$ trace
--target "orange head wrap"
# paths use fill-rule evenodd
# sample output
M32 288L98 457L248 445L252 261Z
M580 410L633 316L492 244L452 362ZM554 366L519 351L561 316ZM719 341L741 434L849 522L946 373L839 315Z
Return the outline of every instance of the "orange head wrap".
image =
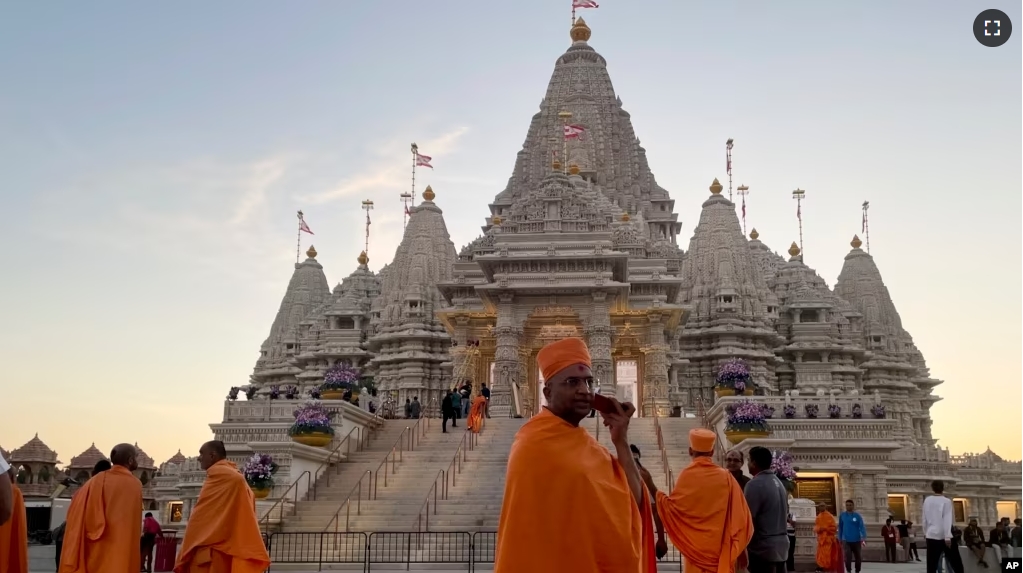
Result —
M706 453L713 452L716 439L715 434L711 431L704 428L692 428L689 433L689 440L690 446L694 452Z
M545 346L537 353L537 362L545 382L549 380L562 370L573 365L580 365L591 366L591 358L585 343L579 338L574 338L563 339Z

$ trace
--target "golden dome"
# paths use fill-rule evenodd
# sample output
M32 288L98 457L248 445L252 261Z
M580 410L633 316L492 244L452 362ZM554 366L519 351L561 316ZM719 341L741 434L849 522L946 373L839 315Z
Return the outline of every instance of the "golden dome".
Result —
M503 219L499 216L494 216L492 219L492 224L496 226L500 226L503 221Z
M573 42L585 42L589 40L591 36L591 30L585 22L583 17L577 18L570 31L570 35Z
M858 236L859 235L854 235L854 236L850 244L852 248L857 249L861 247L862 243Z
M558 159L554 159L553 164L552 162L552 167L555 171L559 171L562 169L562 165L560 161Z
M759 234L755 228L753 228L753 229L749 236L751 240L757 240L759 236Z
M306 254L310 258L311 258L315 259L317 255L317 252L314 246L311 245Z
M623 222L628 222L632 219L628 212L624 212L619 219Z
M433 192L432 187L428 185L422 195L422 198L426 201L433 201L435 197L435 193Z
M723 188L719 181L715 178L712 184L709 188L712 194L716 195L720 194Z
M795 257L799 255L801 251L799 247L796 242L793 242L788 250L788 254L789 253L791 257Z
M578 175L580 171L580 170L579 166L575 164L571 164L569 167L569 173L572 175Z
M361 265L367 265L369 261L369 257L365 251L362 251L359 256L358 255L357 262Z

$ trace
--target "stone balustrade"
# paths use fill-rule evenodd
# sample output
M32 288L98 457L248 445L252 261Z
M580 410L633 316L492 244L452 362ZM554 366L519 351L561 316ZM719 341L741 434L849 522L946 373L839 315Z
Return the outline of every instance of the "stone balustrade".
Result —
M807 396L787 396L727 396L718 398L708 413L708 418L713 426L727 418L726 408L730 405L735 405L744 400L751 400L775 408L771 420L790 419L855 419L852 413L854 405L860 405L862 412L862 421L881 420L874 417L870 409L875 403L875 397L862 395L858 396L841 395ZM839 418L829 418L828 407L833 404L842 409ZM807 405L816 405L818 410L816 418L811 418L808 414L806 409ZM784 412L786 404L795 407L795 412L793 418L786 418Z

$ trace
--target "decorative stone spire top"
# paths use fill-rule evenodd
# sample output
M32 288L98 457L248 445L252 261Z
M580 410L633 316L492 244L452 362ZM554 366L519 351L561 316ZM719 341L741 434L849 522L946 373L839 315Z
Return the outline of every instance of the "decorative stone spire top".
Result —
M569 174L575 176L573 175L577 175L580 173L580 169L578 165L573 163L574 164L570 164L569 169Z
M364 266L368 264L369 260L369 258L366 252L364 251L363 250L357 258L357 261L360 266Z
M94 442L90 447L80 454L72 458L68 468L91 470L97 462L107 458L104 454L96 448Z
M759 236L759 234L755 227L753 228L749 236L751 240L757 240Z
M632 219L628 212L623 212L620 218L621 222L628 222Z
M500 226L503 221L503 219L499 216L495 216L492 218L492 222L494 226Z
M552 170L557 171L561 171L562 169L562 165L560 161L556 158L555 158L552 163Z
M311 245L306 254L310 258L315 259L318 253L313 245Z
M859 235L854 235L854 236L850 244L852 248L857 249L861 247L862 243L858 236Z
M582 17L577 18L570 31L570 36L573 42L587 42L591 36L591 30Z
M723 188L716 177L713 182L709 188L712 194L716 195L720 194Z
M435 194L432 189L432 187L428 185L424 191L421 197L426 201L431 202L435 199Z
M792 243L788 251L791 257L797 257L801 251L799 247L796 242L792 242Z
M5 458L12 463L43 463L54 464L58 463L57 454L43 442L39 438L37 433L33 438L25 444L20 447L13 450Z

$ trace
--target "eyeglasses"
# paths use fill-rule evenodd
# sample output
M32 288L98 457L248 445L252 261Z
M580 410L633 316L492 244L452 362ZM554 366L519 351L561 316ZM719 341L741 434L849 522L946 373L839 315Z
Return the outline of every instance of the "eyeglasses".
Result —
M572 388L577 388L581 384L585 384L588 388L592 388L594 383L594 377L569 377L565 379L565 384Z

